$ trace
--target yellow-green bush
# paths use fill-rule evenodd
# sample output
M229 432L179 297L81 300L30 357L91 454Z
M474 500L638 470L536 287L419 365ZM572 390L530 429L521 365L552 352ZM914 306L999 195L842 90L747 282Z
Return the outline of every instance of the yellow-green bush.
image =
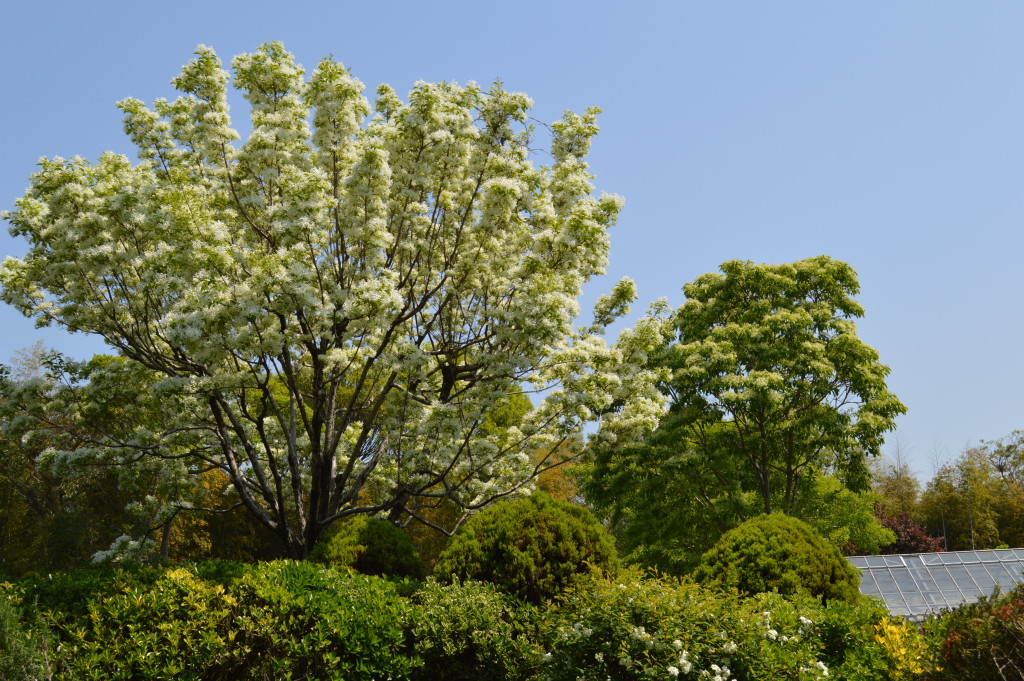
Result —
M126 587L122 592L89 602L86 620L66 629L64 679L127 681L138 679L229 679L238 670L238 648L231 622L237 601L226 593L223 586L206 583L188 569L171 569L152 585Z
M892 671L890 678L894 681L908 681L918 678L932 667L930 655L926 641L915 625L899 620L890 619L886 617L875 625L874 636L892 661Z
M407 605L388 581L343 573L312 563L278 561L247 567L236 564L171 568L152 583L133 584L120 573L124 586L114 594L103 588L87 602L85 615L54 618L61 623L60 678L71 680L87 679L254 680L303 679L361 681L385 677L404 678L417 662L407 654L403 623ZM200 572L225 578L224 585L203 579Z

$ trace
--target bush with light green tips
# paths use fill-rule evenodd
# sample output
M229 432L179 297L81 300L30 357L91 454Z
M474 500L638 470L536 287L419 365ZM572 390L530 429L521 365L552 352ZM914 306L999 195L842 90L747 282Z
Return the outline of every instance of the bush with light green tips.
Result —
M567 588L592 575L615 573L619 566L613 538L588 509L558 500L538 491L529 498L496 503L467 521L439 557L433 574L440 579L479 580L492 582L509 593L528 602L536 604L555 598Z
M749 595L773 591L785 596L807 594L829 600L856 602L860 599L858 571L841 554L839 550L803 521L780 513L756 516L724 534L712 548L704 554L692 576L696 581Z

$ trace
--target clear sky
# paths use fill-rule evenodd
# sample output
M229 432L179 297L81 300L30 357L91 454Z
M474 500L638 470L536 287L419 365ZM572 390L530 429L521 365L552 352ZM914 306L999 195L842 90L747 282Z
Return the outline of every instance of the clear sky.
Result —
M599 189L624 195L628 203L615 232L608 278L589 287L590 299L624 275L637 280L642 306L661 296L681 305L683 284L733 258L780 264L823 253L848 262L859 272L866 317L859 322L860 334L892 369L889 386L909 408L896 433L915 470L929 478L935 457L950 458L966 445L1024 428L1024 362L1021 358L1024 230L1024 4L1018 1L716 2L536 2L385 2L147 1L12 3L4 10L4 40L0 45L0 208L12 208L39 156L80 155L93 159L106 149L132 154L113 103L124 97L174 97L169 82L200 43L213 46L224 61L269 40L281 40L310 71L327 54L345 63L370 89L385 81L404 94L416 80L502 81L534 97L536 118L554 121L564 109L604 108L590 161ZM0 304L0 361L38 339L80 358L105 349L96 339L37 330L13 309ZM0 254L21 255L25 246L2 231ZM236 99L236 128L246 111Z

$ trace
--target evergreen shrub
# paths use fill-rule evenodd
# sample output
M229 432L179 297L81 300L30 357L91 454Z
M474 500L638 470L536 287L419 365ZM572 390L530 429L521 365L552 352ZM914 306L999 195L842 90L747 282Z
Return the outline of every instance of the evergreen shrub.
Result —
M98 589L87 603L85 616L56 615L62 640L58 679L111 679L237 680L304 679L323 681L367 681L381 677L406 678L418 662L408 654L403 626L409 606L388 580L341 572L310 562L277 561L249 566L231 563L173 567L153 582L144 579L132 584L129 573L122 573L119 590ZM200 573L228 580L226 585L203 579Z
M238 669L236 656L238 649L231 626L234 600L227 596L223 587L205 582L187 569L177 568L168 571L153 584L130 583L117 593L98 597L88 603L88 616L64 628L64 679L106 679L112 681L129 681L135 679L211 679L230 678Z
M535 604L552 599L583 578L597 573L614 574L619 566L613 538L588 509L558 500L538 491L528 498L496 503L467 521L439 557L434 569L434 576L446 580L482 580L491 582L519 598Z
M442 584L430 579L412 597L408 633L416 654L425 664L413 674L413 681L434 681L442 669L445 681L526 681L535 677L539 667L540 654L536 641L536 626L537 614L532 607L511 599L490 583L469 581L462 583Z
M318 544L312 556L314 560L339 568L351 568L363 574L370 575L404 577L420 579L426 575L425 565L411 539L405 532L388 521L362 515L336 523Z
M309 562L282 560L263 564L240 579L235 591L240 611L231 626L248 652L244 665L252 679L311 679L335 681L369 681L382 678L406 678L417 662L407 654L403 626L408 606L390 581L363 575L349 575Z
M165 573L162 568L146 566L119 565L115 567L109 566L92 566L67 572L57 571L45 574L33 573L19 580L18 585L24 592L25 600L36 603L41 611L50 613L51 617L66 624L74 624L88 617L90 603L132 588L150 587Z
M779 513L754 517L724 534L709 551L705 553L693 574L695 580L704 584L712 584L747 595L775 591L787 597L805 593L828 600L840 600L852 603L859 601L859 573L839 551L812 528L799 519Z

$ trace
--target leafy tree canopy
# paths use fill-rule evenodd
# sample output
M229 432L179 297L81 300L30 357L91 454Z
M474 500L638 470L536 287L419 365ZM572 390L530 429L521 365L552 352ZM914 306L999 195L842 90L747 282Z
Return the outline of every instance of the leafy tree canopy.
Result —
M879 362L878 353L858 338L853 320L864 312L853 298L860 288L853 269L847 264L822 256L789 264L760 265L745 261L726 261L718 273L705 274L684 287L687 301L674 315L675 338L666 343L654 364L672 373L663 386L672 406L654 434L641 446L598 453L588 494L634 539L627 542L644 551L672 545L669 562L693 560L722 533L752 515L780 510L793 515L821 504L835 486L814 484L817 477L832 476L842 487L857 493L867 491L871 480L864 460L878 454L884 437L905 408L885 385L888 368ZM866 505L860 515L881 532Z
M583 283L605 270L609 230L623 205L619 196L594 196L585 157L597 128L595 108L551 124L550 166L537 168L530 158L537 134L528 123L529 98L501 89L418 82L404 103L389 86L380 86L373 106L343 64L325 58L308 77L280 43L269 43L232 61L234 84L251 106L252 133L242 143L228 116L227 91L231 79L212 49L201 46L173 83L182 95L147 107L135 98L121 101L125 131L138 148L140 163L110 152L94 163L79 157L44 159L26 194L4 217L30 247L24 259L6 259L0 272L4 300L39 322L103 337L135 371L149 378L139 385L162 401L158 422L103 441L102 445L141 455L220 469L229 476L244 506L298 557L306 557L331 522L351 514L415 515L423 499L446 499L465 514L521 489L541 467L530 452L557 450L593 421L589 439L611 444L630 441L655 425L665 404L645 359L662 341L663 318L645 318L610 347L602 340L605 327L628 310L635 288L627 279L598 301L592 326L574 328ZM513 428L482 428L497 404L526 388L545 394Z
M955 461L940 468L921 496L920 513L931 535L944 535L948 550L997 548L1002 545L1017 547L1024 545L1024 431L1017 431L997 441L984 441L978 446L966 448Z

